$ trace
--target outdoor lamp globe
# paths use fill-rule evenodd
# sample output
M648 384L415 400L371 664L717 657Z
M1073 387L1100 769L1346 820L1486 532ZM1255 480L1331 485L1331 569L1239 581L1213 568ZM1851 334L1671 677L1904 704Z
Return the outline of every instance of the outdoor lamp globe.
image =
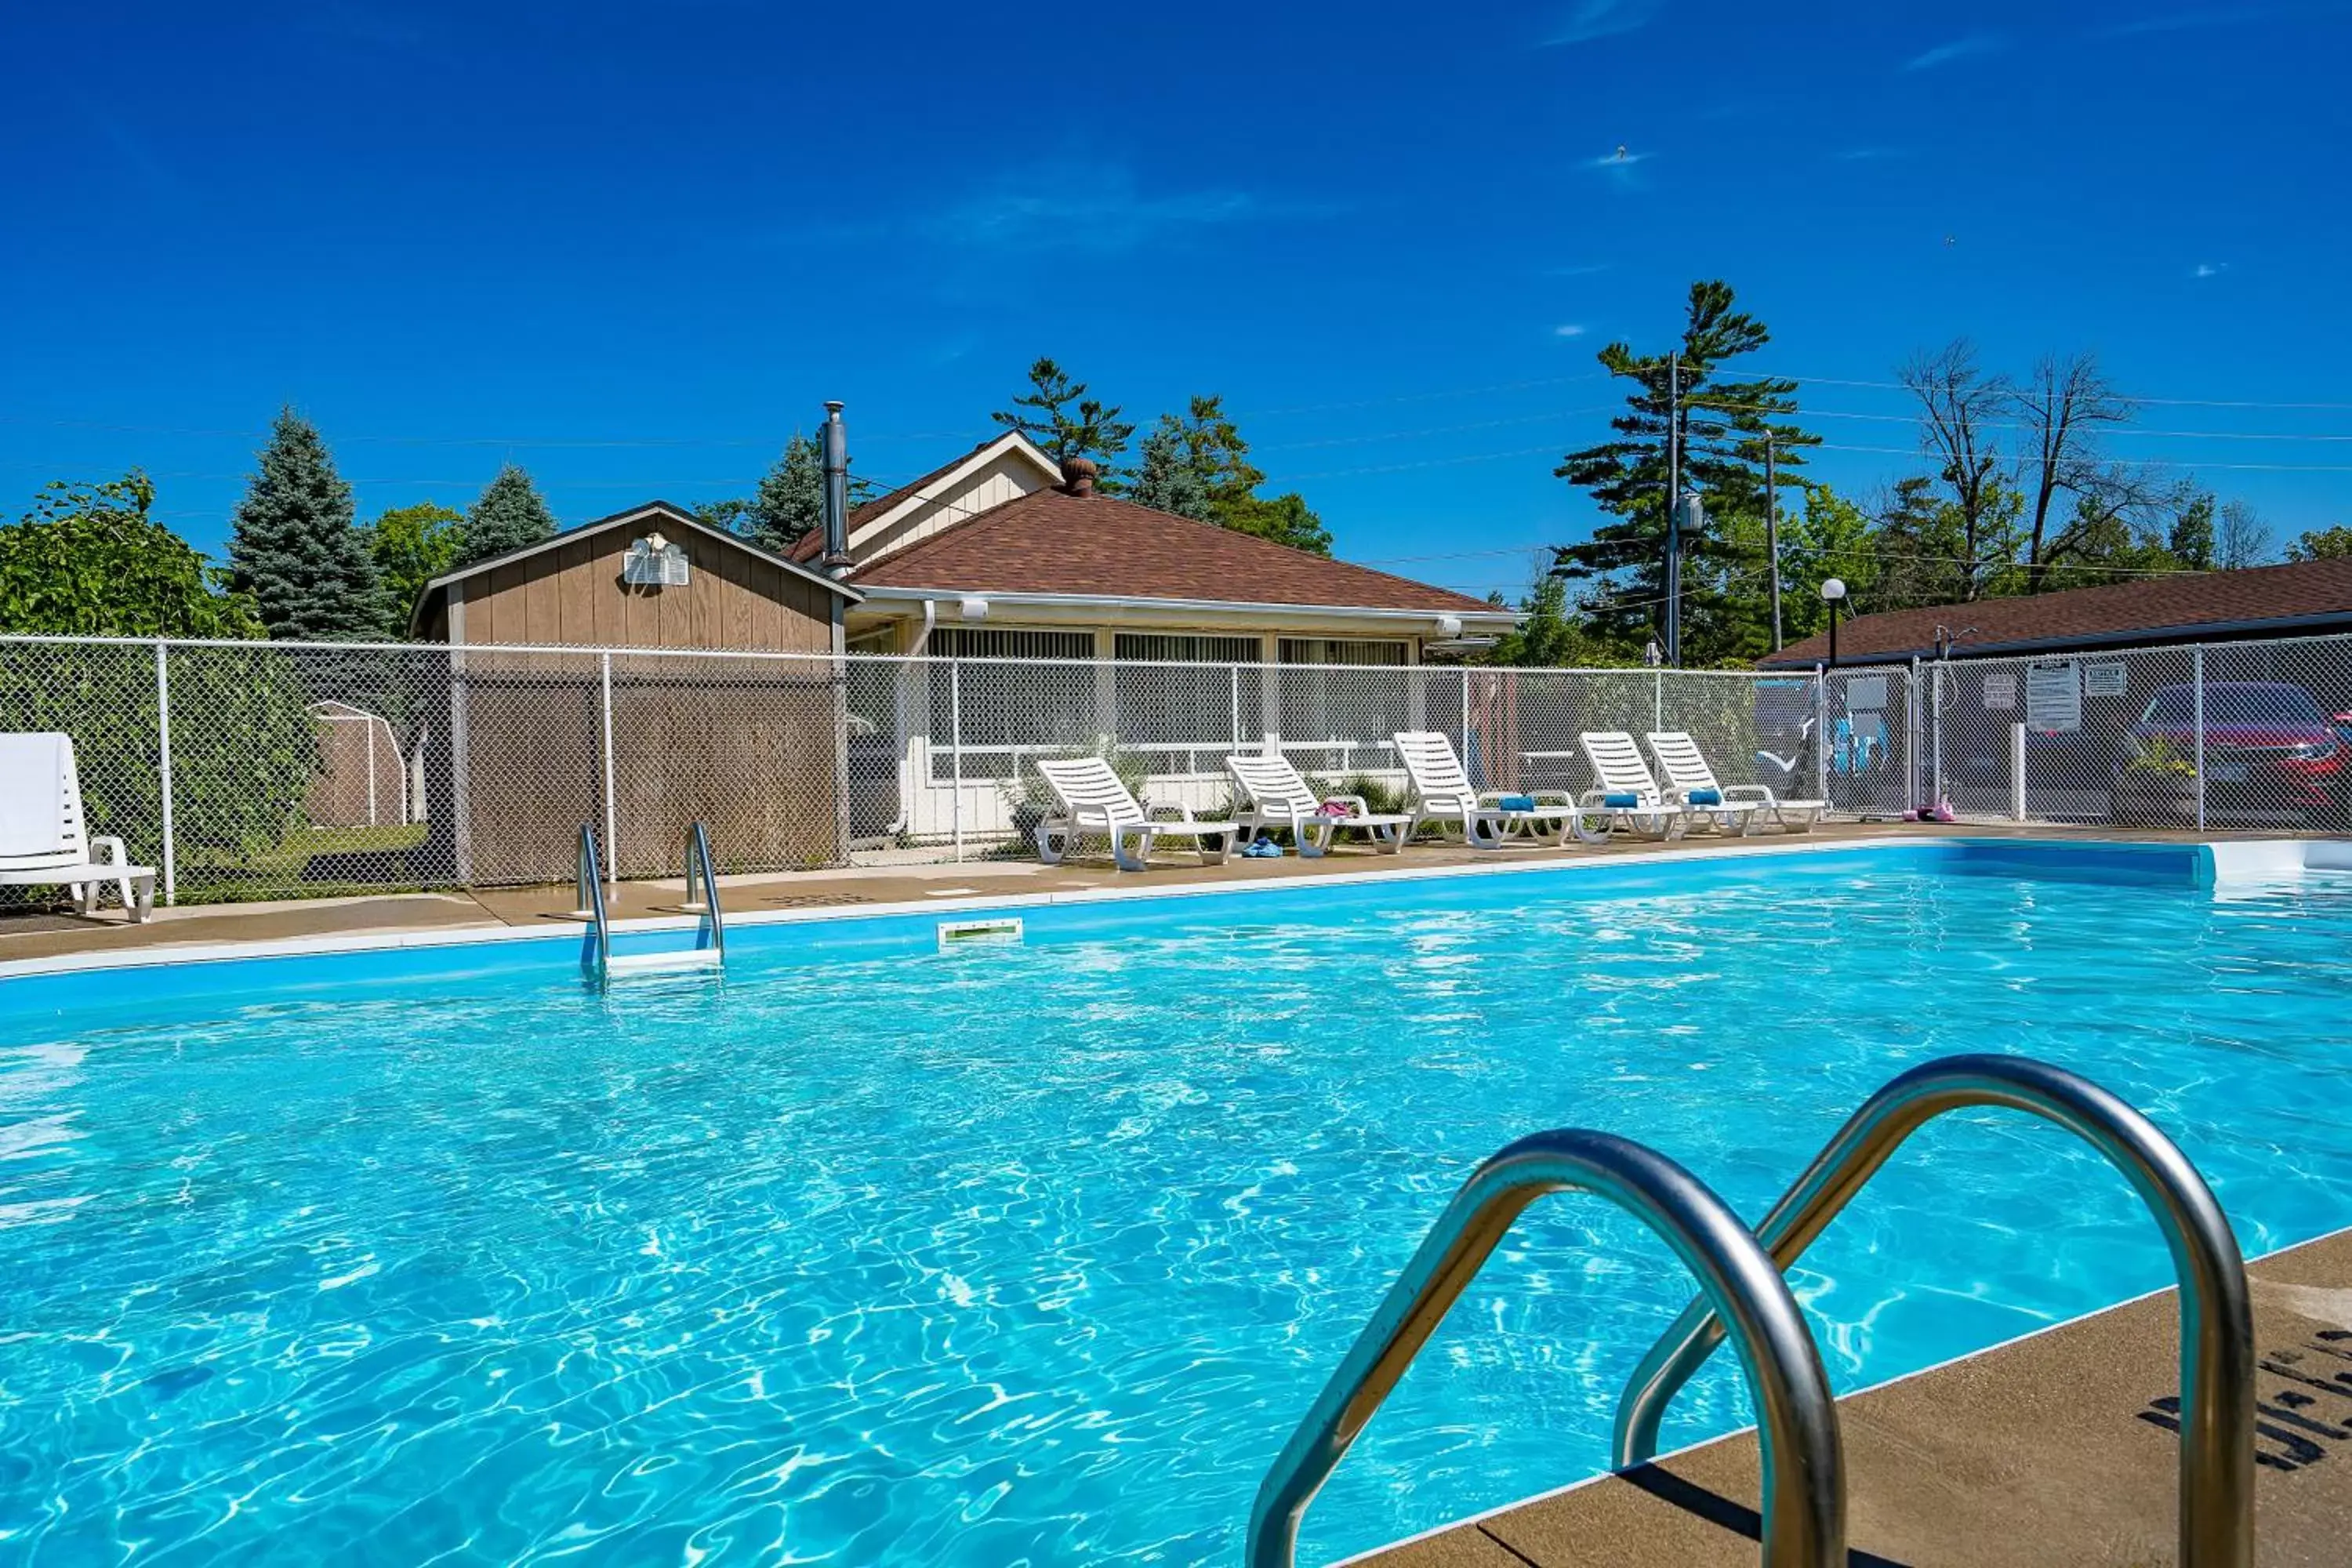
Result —
M1820 593L1824 601L1833 604L1843 599L1846 595L1846 587L1841 579L1832 577L1822 582L1820 588Z

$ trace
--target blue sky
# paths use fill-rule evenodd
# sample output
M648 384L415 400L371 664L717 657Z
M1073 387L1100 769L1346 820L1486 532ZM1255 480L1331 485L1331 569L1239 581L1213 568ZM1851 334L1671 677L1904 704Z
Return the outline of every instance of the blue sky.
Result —
M2187 467L2287 533L2352 517L2352 321L2345 314L2352 5L1977 5L1957 20L1903 6L1770 8L1671 0L1267 7L475 4L16 6L0 30L19 67L0 151L0 514L14 515L42 480L149 468L167 521L216 551L261 426L287 401L320 424L365 513L427 498L462 507L509 457L528 466L568 522L656 495L689 502L747 490L784 436L845 398L859 469L887 482L977 439L1033 356L1049 353L1140 420L1197 391L1223 393L1276 481L1305 490L1348 555L1475 591L1524 586L1533 545L1582 536L1592 512L1549 471L1559 452L1597 437L1613 395L1591 357L1613 335L1662 345L1693 278L1725 277L1775 331L1768 368L1805 377L1824 478L1859 489L1912 468L1903 398L1882 384L1905 352L1968 333L2003 368L2052 350L2095 349L2130 390L2166 398L2116 450Z

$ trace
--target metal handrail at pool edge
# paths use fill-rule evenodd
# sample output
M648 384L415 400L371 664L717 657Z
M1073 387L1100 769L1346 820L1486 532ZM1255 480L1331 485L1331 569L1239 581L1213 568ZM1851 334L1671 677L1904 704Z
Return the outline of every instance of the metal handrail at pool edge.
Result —
M2242 1260L2226 1217L2207 1184L2180 1150L2141 1113L2111 1093L2071 1072L2022 1057L1972 1053L1928 1062L1893 1079L1859 1108L1764 1219L1756 1233L1781 1269L1789 1268L1916 1130L1944 1112L1973 1107L2004 1107L2041 1116L2085 1139L2126 1175L2158 1221L2170 1251L2179 1284L2181 1410L2179 1463L2179 1552L2181 1568L2250 1568L2252 1563L2255 1403L2250 1297ZM1725 1337L1719 1308L1703 1295L1690 1304L1641 1363L1622 1396L1616 1421L1613 1463L1622 1470L1655 1456L1660 1420L1675 1395Z
M1635 1215L1667 1242L1700 1281L1701 1295L1727 1322L1761 1420L1761 1557L1765 1568L1844 1568L1845 1490L1836 1411L1817 1349L1779 1267L1733 1211L1689 1171L1645 1146L1597 1131L1559 1130L1522 1138L1483 1163L1450 1202L1284 1447L1255 1497L1244 1555L1248 1568L1291 1568L1304 1511L1450 1309L1526 1207L1548 1193L1580 1192L1606 1198Z
M723 965L725 940L719 889L705 824L698 820L689 825L686 847L686 893L681 908L687 912L699 914L704 918L698 939L701 943L714 950ZM695 899L698 879L703 892L700 903Z
M600 983L607 977L610 957L610 933L597 846L592 824L581 827L577 860L578 904L574 915L586 921L588 927L582 957L583 973Z

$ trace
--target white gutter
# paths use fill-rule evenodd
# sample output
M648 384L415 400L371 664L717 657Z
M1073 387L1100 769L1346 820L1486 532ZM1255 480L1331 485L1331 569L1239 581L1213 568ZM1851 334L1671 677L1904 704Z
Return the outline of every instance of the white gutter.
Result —
M1137 610L1290 620L1301 616L1390 621L1426 626L1449 616L1467 626L1475 624L1506 630L1517 625L1517 612L1493 606L1442 610L1267 602L1135 597L1117 595L1050 594L966 589L930 589L866 584L860 587L869 609L894 601L924 605L927 623L937 612L937 605L983 597L990 605L1079 610Z

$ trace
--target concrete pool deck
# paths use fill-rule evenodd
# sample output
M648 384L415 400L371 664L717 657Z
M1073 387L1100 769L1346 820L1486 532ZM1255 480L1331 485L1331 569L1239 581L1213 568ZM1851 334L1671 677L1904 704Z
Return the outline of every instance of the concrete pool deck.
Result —
M2279 837L2273 834L1836 822L1802 835L1761 834L1744 839L1706 835L1663 844L1620 840L1606 846L1478 851L1455 844L1417 844L1394 856L1349 847L1320 858L1234 859L1222 866L1203 866L1189 854L1163 855L1144 873L1120 873L1105 856L1053 867L1020 860L857 867L721 877L722 904L731 917L798 910L936 903L945 906L1045 894L1217 884L1245 885L1338 875L1410 874L1441 868L1671 855L1727 847L1969 837L2185 843ZM541 927L569 921L575 897L571 884L157 908L148 923L132 926L116 908L93 918L44 910L0 911L0 963L195 945L273 942L310 937L362 937ZM677 913L682 879L623 882L608 892L608 915L616 921Z
M1850 1568L2148 1568L2175 1563L2176 1436L2158 1424L2178 1389L2177 1297L2168 1289L1839 1401L1848 1475ZM2352 1231L2342 1231L2251 1263L2258 1374L2257 1561L2264 1568L2339 1568L2352 1558ZM1752 1429L1678 1454L1624 1476L1607 1476L1352 1560L1352 1568L1752 1568L1757 1561L1758 1449Z

